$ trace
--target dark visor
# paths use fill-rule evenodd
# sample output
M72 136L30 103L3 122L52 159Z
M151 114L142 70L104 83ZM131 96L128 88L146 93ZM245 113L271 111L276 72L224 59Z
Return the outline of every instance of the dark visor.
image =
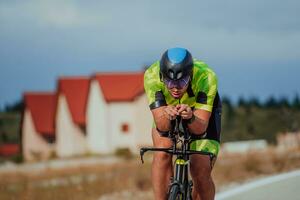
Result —
M189 83L190 77L191 76L186 76L182 78L177 80L172 80L168 78L163 78L163 81L168 88L170 89L174 88L181 89L185 87Z

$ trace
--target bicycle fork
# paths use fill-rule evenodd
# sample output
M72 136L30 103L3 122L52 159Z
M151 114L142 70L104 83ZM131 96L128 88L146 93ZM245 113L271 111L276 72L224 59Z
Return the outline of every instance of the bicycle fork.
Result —
M189 161L182 158L177 158L175 161L175 174L174 178L172 178L170 187L171 189L172 185L176 184L178 185L180 189L180 193L182 194L182 200L191 200L192 186L192 181L189 181L189 170L188 172L189 166Z

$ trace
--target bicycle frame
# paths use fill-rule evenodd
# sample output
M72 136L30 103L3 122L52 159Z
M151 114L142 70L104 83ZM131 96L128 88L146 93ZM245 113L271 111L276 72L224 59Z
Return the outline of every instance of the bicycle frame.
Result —
M170 148L158 148L144 147L140 149L140 154L142 163L144 163L143 156L147 151L151 151L156 152L158 151L167 153L173 155L171 156L176 156L174 169L174 178L171 179L170 190L173 185L178 185L182 196L181 200L187 200L191 199L192 183L189 179L189 156L193 154L199 154L212 156L213 154L207 152L201 151L195 151L189 150L189 145L191 141L191 138L186 124L183 123L180 117L177 117L175 121L175 126L171 130L168 137L172 140L173 144ZM183 133L180 129L180 124L182 125ZM177 145L180 144L180 147Z

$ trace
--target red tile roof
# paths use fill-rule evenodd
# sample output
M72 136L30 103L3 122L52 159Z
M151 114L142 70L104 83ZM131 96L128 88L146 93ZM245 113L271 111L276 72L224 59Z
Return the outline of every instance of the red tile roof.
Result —
M132 101L138 96L144 93L143 78L143 72L134 72L130 73L100 73L96 74L94 78L99 82L101 88L105 98L107 102L124 101Z
M77 125L85 126L86 122L85 111L86 113L86 107L89 89L90 78L88 77L63 77L59 79L58 86L58 93L60 94L64 94L66 98L72 117L74 123L79 124Z
M27 92L24 94L25 108L29 110L32 116L33 122L37 132L43 135L55 135L54 130L54 125L55 117L54 119L56 103L56 98L55 94L51 93L41 92Z
M18 154L20 151L20 145L18 144L2 144L4 145L0 145L0 155L3 156L10 156Z

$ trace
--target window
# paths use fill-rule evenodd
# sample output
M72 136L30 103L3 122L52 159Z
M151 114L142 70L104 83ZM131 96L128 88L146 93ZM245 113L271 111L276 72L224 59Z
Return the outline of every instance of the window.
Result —
M124 133L128 134L129 132L129 125L127 123L123 123L121 126L121 130L123 134Z

